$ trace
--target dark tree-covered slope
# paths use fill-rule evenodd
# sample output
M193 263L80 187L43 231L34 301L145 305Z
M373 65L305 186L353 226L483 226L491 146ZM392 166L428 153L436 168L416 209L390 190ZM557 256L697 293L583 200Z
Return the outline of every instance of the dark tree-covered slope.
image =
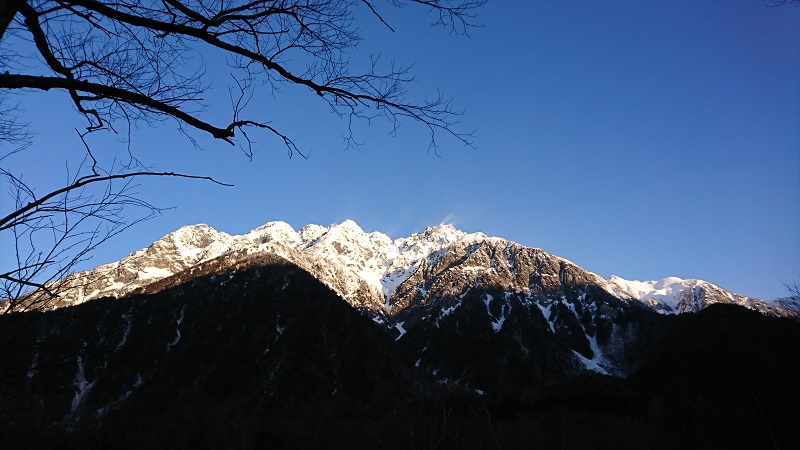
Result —
M0 448L497 448L644 449L699 448L798 448L800 406L800 325L794 320L768 317L735 305L712 305L700 312L673 316L657 314L635 302L623 302L556 264L550 273L539 263L526 293L506 289L508 282L497 269L482 278L482 283L467 283L445 255L438 265L428 266L422 289L428 296L409 297L409 306L389 325L347 302L304 270L277 255L228 253L154 283L123 299L101 299L44 313L17 314L0 318ZM470 258L493 258L492 247L477 246ZM442 285L454 296L432 295Z

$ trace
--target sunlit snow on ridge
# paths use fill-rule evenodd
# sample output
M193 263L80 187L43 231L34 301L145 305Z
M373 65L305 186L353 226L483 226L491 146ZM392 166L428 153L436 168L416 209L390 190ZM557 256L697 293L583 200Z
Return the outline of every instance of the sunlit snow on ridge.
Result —
M401 285L420 271L435 266L456 244L462 249L485 243L497 248L519 245L509 241L479 233L466 233L447 224L427 228L422 232L395 240L380 232L365 232L352 219L326 227L310 224L297 231L285 221L270 222L242 235L232 236L204 224L183 227L119 261L70 276L75 287L57 307L80 303L105 296L121 298L137 289L224 255L277 255L308 271L355 307L367 309L379 314L392 315L393 296ZM732 293L702 280L672 277L650 281L626 280L615 275L608 279L586 272L593 282L618 298L627 301L638 301L661 313L678 313L699 310L712 303L733 303L772 314L781 314L782 310L755 299ZM469 276L480 276L495 269L478 265L462 264L458 269ZM408 286L425 299L428 294L424 285ZM578 266L563 258L549 255L564 266ZM502 328L504 311L496 319L496 328ZM549 322L549 307L539 306ZM524 292L528 286L516 286Z

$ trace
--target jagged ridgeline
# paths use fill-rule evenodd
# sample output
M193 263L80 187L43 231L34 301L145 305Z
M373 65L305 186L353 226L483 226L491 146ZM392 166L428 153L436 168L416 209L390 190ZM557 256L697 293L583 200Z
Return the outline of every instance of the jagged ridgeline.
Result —
M380 233L364 233L354 222L325 227L310 225L297 232L285 223L273 222L242 236L230 236L203 225L185 227L118 262L73 275L62 284L70 287L52 310L0 317L0 420L0 444L8 448L54 446L120 448L164 447L303 448L429 448L598 448L598 442L625 448L666 448L707 446L793 448L800 442L796 433L799 364L797 311L728 292L706 281L671 278L649 282L599 277L562 258L498 238L463 233L445 224L396 241Z
M774 316L797 316L797 310L730 292L712 283L696 279L684 280L674 277L653 281L630 281L614 276L606 280L554 255L481 233L467 234L449 225L440 225L411 236L394 240L379 232L366 233L354 222L349 220L329 227L309 225L297 232L285 222L272 222L239 236L232 236L205 225L196 225L184 227L117 262L75 274L59 282L60 299L52 305L53 309L102 297L121 297L223 255L230 255L218 264L229 264L246 255L279 255L305 269L355 307L388 317L393 317L409 306L415 306L452 294L459 295L468 286L497 286L506 291L540 293L569 283L594 285L623 301L635 300L660 313L694 312L716 303L733 303Z

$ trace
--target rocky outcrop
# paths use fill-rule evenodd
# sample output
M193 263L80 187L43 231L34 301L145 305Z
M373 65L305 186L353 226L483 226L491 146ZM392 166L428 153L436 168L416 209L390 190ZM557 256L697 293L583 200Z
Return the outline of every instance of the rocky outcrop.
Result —
M636 300L660 313L696 312L714 303L733 303L774 316L796 316L798 310L733 293L706 281L674 278L646 282L630 281L614 276L607 280L583 270L573 263L538 249L528 248L512 242L478 233L467 234L449 225L440 225L411 236L394 240L379 232L366 233L352 220L326 227L309 225L297 231L284 222L272 222L239 236L231 236L204 225L187 226L116 262L73 275L58 282L59 301L54 304L54 308L81 303L95 298L108 297L118 298L199 264L227 255L240 255L277 254L304 268L354 306L375 315L391 317L410 307L418 307L431 299L453 297L470 286L493 286L514 293L547 292L560 285L569 284L598 286L621 300Z

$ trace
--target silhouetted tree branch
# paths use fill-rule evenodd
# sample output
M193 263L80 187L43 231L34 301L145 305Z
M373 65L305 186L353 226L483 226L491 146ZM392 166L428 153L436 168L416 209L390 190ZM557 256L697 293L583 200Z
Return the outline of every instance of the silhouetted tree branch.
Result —
M11 30L31 42L44 66L34 74L17 64L9 64L0 75L0 89L65 90L78 111L86 117L88 131L102 129L118 118L173 118L230 144L244 126L270 130L292 152L297 149L292 140L269 125L268 118L245 118L235 106L229 123L213 124L202 118L202 94L210 83L201 67L190 68L187 57L200 51L217 50L229 55L232 69L247 78L259 78L272 85L287 84L303 86L326 102L337 114L370 119L377 114L393 122L406 118L424 125L430 131L432 147L436 145L435 135L441 131L470 146L471 134L453 130L460 112L452 107L450 100L441 96L417 103L406 99L405 85L413 80L406 68L393 66L380 72L375 61L368 71L354 74L345 53L357 45L361 38L353 22L356 11L364 7L391 30L385 15L378 13L379 6L374 1L358 0L251 1L213 0L125 0L110 2L95 0L7 1L0 11L0 43ZM436 15L435 23L458 33L465 33L473 26L474 12L485 0L410 0L412 4L424 6ZM381 2L393 8L404 6L399 0Z
M430 135L430 147L436 150L440 134L472 146L472 135L455 129L460 112L441 94L429 100L408 100L406 88L414 79L408 68L372 58L366 68L357 71L349 59L362 38L355 20L377 20L391 33L391 10L404 7L421 7L433 16L433 24L464 35L474 26L475 11L487 0L3 0L0 4L0 147L0 161L30 146L32 133L18 118L9 96L15 93L62 91L85 122L85 132L79 134L87 155L67 183L41 195L22 176L0 167L13 202L0 205L0 233L5 233L15 245L13 268L0 268L0 299L4 312L46 308L58 297L61 280L100 243L160 211L136 196L130 181L144 177L213 178L146 169L131 155L132 164L104 169L92 152L84 136L102 130L114 130L119 122L131 129L135 124L174 120L193 143L192 131L241 147L250 158L253 154L253 142L248 130L268 133L291 155L302 154L292 137L271 123L271 117L251 116L246 108L257 87L265 86L269 93L281 93L284 86L297 86L345 120L347 146L358 145L352 128L356 120L386 119L395 131L403 120L422 125ZM204 98L213 80L201 62L203 54L225 55L232 76L230 116L224 122L205 113L213 107ZM140 210L143 215L131 220L121 212L125 209Z
M784 283L789 293L788 298L793 301L800 305L800 282L793 282L792 284Z
M0 220L0 232L13 234L15 268L0 274L0 298L3 302L0 314L35 309L46 309L57 301L65 284L60 282L102 242L159 212L158 208L138 198L130 181L139 177L174 177L206 180L225 185L209 177L195 176L165 172L142 171L107 174L99 173L96 164L85 161L70 184L37 198L34 190L20 178L1 168L0 173L12 187L15 210ZM123 210L132 208L143 211L138 218L131 220L122 215ZM3 249L11 253L12 249Z

